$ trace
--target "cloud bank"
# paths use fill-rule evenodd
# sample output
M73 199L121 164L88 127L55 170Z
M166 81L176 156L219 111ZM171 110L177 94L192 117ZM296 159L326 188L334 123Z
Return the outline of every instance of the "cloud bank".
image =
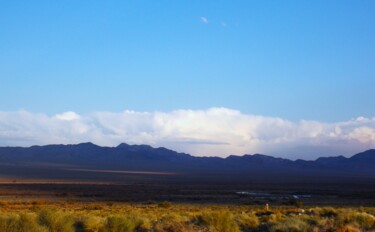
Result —
M206 110L178 110L167 112L145 112L127 111L119 112L97 112L81 115L74 112L67 112L51 116L26 111L6 112L0 112L0 146L22 146L52 144L70 144L90 141L103 146L115 146L122 142L133 144L148 144L156 147L161 146L195 155L220 156L260 153L295 159L295 158L312 159L320 156L349 155L371 148L375 148L375 118L365 118L361 117L343 122L327 123L316 121L301 120L297 122L289 121L281 118L244 114L236 110L224 108L210 108Z

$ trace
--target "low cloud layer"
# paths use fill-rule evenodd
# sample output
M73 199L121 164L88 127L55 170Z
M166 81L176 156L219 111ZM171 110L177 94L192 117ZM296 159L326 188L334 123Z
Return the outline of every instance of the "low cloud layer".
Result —
M161 146L195 155L220 156L260 153L290 158L313 159L320 156L349 155L371 148L375 148L375 118L365 118L361 117L343 122L327 123L303 120L296 122L289 121L281 118L244 114L236 110L224 108L212 108L205 110L179 110L168 112L137 112L133 111L113 112L97 112L89 114L80 115L74 112L66 112L52 116L24 111L8 112L0 112L0 146L22 146L52 144L70 144L90 141L103 146L115 146L122 142L133 144L148 144L156 147Z

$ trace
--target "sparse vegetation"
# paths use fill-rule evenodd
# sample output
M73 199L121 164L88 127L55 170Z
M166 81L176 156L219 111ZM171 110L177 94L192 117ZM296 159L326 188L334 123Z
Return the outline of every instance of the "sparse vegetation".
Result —
M149 202L133 204L129 203L85 202L70 200L51 201L47 200L2 200L0 207L0 231L5 232L131 232L135 231L142 232L152 231L159 232L167 231L172 232L191 232L195 231L216 232L261 231L283 232L304 231L375 231L375 225L374 208L312 207L297 208L294 206L274 206L267 211L261 206L237 205L219 205L179 204L167 202Z

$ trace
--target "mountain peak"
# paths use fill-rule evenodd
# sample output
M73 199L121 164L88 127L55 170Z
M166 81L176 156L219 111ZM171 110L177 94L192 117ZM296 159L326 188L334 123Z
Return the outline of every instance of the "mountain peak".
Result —
M130 145L126 143L121 143L115 148L128 148L132 145Z
M99 147L99 146L91 142L83 142L85 143L81 143L77 144L77 146L82 147Z
M359 160L366 161L364 160L371 161L375 161L375 149L372 149L365 151L357 154L351 157L350 160L359 161Z

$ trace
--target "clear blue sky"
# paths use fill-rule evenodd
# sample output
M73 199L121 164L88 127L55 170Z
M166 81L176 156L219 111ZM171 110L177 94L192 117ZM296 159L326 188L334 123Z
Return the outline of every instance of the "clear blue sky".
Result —
M282 117L290 120L309 119L328 121L345 120L359 116L375 117L375 1L206 1L199 0L189 1L75 1L0 1L0 111L26 110L53 114L70 110L79 113L98 111L121 111L125 109L140 111L168 111L178 109L204 109L215 106L235 109L245 113Z

